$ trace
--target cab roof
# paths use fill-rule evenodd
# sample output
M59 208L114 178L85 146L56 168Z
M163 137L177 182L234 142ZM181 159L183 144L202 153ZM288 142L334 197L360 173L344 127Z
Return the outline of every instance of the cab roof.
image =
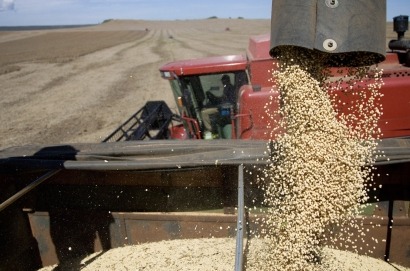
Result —
M202 74L219 73L233 71L245 70L247 66L247 58L243 55L230 55L226 56L217 56L195 59L191 59L171 62L164 65L160 68L160 72L170 72L176 74L177 76Z
M252 36L249 38L249 42L247 50L247 55L250 60L270 60L273 58L269 55L270 47L270 34L264 34L260 35Z

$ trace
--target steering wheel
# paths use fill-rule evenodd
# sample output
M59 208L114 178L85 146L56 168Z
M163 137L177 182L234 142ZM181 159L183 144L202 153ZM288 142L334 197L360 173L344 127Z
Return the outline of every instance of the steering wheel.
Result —
M214 94L209 91L207 93L206 91L206 96L208 101L207 104L216 106L219 102L218 97L214 95Z

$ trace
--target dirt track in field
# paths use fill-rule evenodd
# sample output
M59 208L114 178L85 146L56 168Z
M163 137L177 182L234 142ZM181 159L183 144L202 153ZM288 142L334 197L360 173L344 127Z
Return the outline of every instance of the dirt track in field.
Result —
M169 61L209 56L245 53L249 36L270 33L270 20L214 19L209 20L175 21L113 21L100 25L82 28L33 31L0 32L0 149L30 144L88 143L99 142L149 100L165 100L174 111L174 102L168 82L160 78L158 68Z

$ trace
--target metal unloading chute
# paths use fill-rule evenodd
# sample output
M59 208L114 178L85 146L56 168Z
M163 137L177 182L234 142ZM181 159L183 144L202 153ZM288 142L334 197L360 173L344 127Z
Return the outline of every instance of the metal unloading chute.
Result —
M314 55L316 59L323 59L323 63L328 66L364 66L379 63L385 59L386 43L386 0L272 0L271 34L271 45L270 56L275 57L282 55L282 50L292 47L302 54Z

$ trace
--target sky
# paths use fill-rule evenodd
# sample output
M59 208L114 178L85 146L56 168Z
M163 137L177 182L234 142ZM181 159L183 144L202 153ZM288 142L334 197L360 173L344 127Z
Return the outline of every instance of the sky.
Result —
M269 19L271 15L271 0L159 0L0 0L0 26L57 25L96 24L100 23L107 19L132 19L155 20L172 20L203 19L215 16L219 18L235 18L242 17L246 19ZM387 0L387 20L392 21L393 16L402 15L406 15L410 16L410 0Z

